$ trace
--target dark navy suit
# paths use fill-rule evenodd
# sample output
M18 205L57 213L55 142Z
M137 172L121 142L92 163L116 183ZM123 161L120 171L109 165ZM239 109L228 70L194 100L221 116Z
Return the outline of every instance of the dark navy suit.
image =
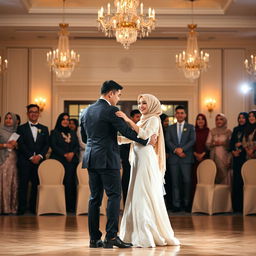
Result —
M85 153L83 159L83 168L88 168L89 178L89 184L91 192L88 215L90 239L95 240L100 239L102 234L99 229L99 219L100 207L104 189L108 197L107 215L106 238L110 239L116 236L118 231L118 225L121 191L121 183L120 170L121 166L119 149L117 141L117 132L119 131L121 134L130 139L146 145L148 141L142 140L137 138L137 134L131 129L128 126L124 120L116 116L115 113L119 110L117 107L111 106L105 99L100 99L95 103L83 111L81 118L81 132L82 138L85 142L87 136L87 144Z

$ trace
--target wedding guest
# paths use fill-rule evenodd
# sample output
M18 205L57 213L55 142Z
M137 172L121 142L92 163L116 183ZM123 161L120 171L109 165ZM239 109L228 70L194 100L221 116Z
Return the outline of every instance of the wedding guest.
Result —
M207 146L210 150L210 157L215 163L217 167L217 172L215 180L216 185L217 184L231 184L231 172L230 168L231 162L231 156L228 150L231 136L231 132L232 131L227 128L227 119L224 114L221 113L216 115L215 122L216 127L210 130L206 143Z
M48 128L42 124L38 123L40 113L38 105L34 104L27 105L27 116L29 121L22 125L18 126L17 132L20 136L18 140L18 162L19 184L19 205L18 214L21 215L25 213L27 205L27 199L28 185L30 180L32 185L31 188L30 202L29 206L31 213L36 213L37 187L39 183L38 172L38 166L45 158L49 148L49 135Z
M69 128L73 131L77 132L79 125L78 120L74 118L72 119L70 119L69 122Z
M58 118L54 130L51 131L50 140L50 144L52 151L50 157L51 159L55 159L61 162L65 168L64 183L65 188L66 208L68 212L75 212L76 196L76 169L79 161L78 157L79 151L79 144L76 132L72 131L69 127L69 114L65 113L61 113Z
M245 129L245 132L242 143L244 148L246 152L246 157L247 159L251 159L256 158L256 111L250 111L249 114L249 122Z
M168 160L171 176L172 197L173 211L180 211L183 206L186 212L190 212L191 208L191 191L192 165L194 161L193 154L193 148L195 141L195 133L194 126L190 124L185 121L186 117L186 113L183 106L177 106L175 110L175 116L178 122L167 128L166 134L166 145L168 150L169 156Z
M206 146L206 142L209 132L209 128L208 128L206 116L201 113L197 115L196 120L195 127L196 137L196 141L194 147L194 152L195 162L193 167L192 180L192 200L194 195L195 189L197 182L197 168L200 162L209 157L209 152Z
M17 172L17 159L15 149L17 142L11 138L12 134L16 132L17 126L17 121L15 113L8 112L5 116L3 125L0 128L0 214L16 214L18 206L17 195L18 182L17 177L18 173Z
M230 151L232 152L233 158L233 165L232 163L233 175L232 197L233 205L233 211L236 212L242 212L243 208L243 180L241 174L241 170L242 166L246 160L246 152L244 148L242 146L242 141L244 136L245 128L248 123L248 114L245 112L241 112L238 116L238 126L236 126L233 130L230 142Z
M165 178L165 186L164 184L165 192L165 199L166 207L168 210L172 208L172 203L171 186L171 181L170 168L169 170L167 161L169 156L167 146L166 148L166 144L165 143L166 161L166 170L164 180ZM163 113L163 114L160 115L161 123L163 129L164 137L165 141L166 134L165 134L167 129L169 126L169 116Z
M17 126L20 126L21 122L21 118L20 115L16 114L17 124Z
M130 143L128 144L124 144L119 146L120 151L120 155L122 166L122 171L123 169L122 176L122 185L123 201L124 205L125 205L127 194L130 178L130 168L131 168L129 160L130 147ZM135 123L136 123L140 120L141 116L141 114L139 110L137 109L133 110L132 110L130 114L131 120Z

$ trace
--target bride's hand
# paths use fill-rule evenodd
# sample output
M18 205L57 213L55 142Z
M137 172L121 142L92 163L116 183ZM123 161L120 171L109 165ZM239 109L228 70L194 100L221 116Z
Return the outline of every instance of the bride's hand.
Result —
M129 119L125 113L121 111L118 111L114 114L116 114L116 116L123 118L127 123L129 121Z

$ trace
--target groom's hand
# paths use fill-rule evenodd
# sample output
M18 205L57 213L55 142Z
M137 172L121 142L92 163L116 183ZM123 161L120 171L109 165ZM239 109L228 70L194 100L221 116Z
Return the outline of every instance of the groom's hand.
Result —
M148 144L153 145L151 146L155 146L155 145L157 142L157 136L158 135L154 134L150 137L150 140Z

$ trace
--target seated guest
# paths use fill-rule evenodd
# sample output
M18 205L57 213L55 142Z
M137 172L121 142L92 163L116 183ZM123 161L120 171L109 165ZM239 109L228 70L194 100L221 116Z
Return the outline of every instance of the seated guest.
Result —
M256 158L256 111L250 111L249 114L249 122L245 129L245 131L242 143L244 150L245 148L246 153L246 157L247 159L251 159Z
M238 116L238 126L236 126L233 130L230 143L230 151L232 152L233 158L233 162L232 166L233 172L233 181L232 192L233 210L236 212L242 212L243 208L243 180L241 174L241 170L242 166L246 160L246 152L244 148L242 146L242 141L244 136L245 128L248 123L248 114L245 112L241 112Z
M17 142L11 138L12 134L16 132L17 124L16 116L14 113L8 112L5 116L3 124L0 129L0 214L13 214L17 212L18 205L17 196L17 191L18 185L17 174L18 176L16 163L17 161L15 149Z
M207 148L206 145L206 141L209 134L209 129L207 125L207 120L205 115L201 113L197 115L196 120L195 128L196 134L196 141L194 147L194 152L195 162L193 167L192 180L193 184L192 185L192 198L193 200L196 185L197 183L197 168L200 162L209 157L209 153Z
M77 132L79 124L77 119L70 119L69 122L69 128L73 131Z
M18 214L24 214L27 204L27 200L28 184L31 180L31 187L30 204L29 208L32 213L35 213L36 209L37 191L37 187L39 183L38 172L38 167L45 157L48 151L49 147L49 135L48 128L42 124L38 123L39 116L40 114L39 110L39 106L35 104L31 104L27 106L27 110L28 122L22 125L18 126L17 132L20 136L18 140L18 160L19 182L19 205Z
M66 208L68 212L74 212L76 203L76 170L79 160L78 161L79 148L79 144L76 132L72 131L69 127L69 114L65 113L61 113L58 118L54 130L51 131L50 140L50 144L52 151L50 157L51 159L55 159L61 162L65 169L64 183L65 189L66 204Z
M210 130L206 143L207 146L210 150L210 157L215 163L217 167L217 172L215 182L217 184L230 184L231 182L231 173L230 168L231 160L231 156L228 150L231 136L231 132L232 131L227 128L227 119L224 114L217 114L215 120L216 127Z

